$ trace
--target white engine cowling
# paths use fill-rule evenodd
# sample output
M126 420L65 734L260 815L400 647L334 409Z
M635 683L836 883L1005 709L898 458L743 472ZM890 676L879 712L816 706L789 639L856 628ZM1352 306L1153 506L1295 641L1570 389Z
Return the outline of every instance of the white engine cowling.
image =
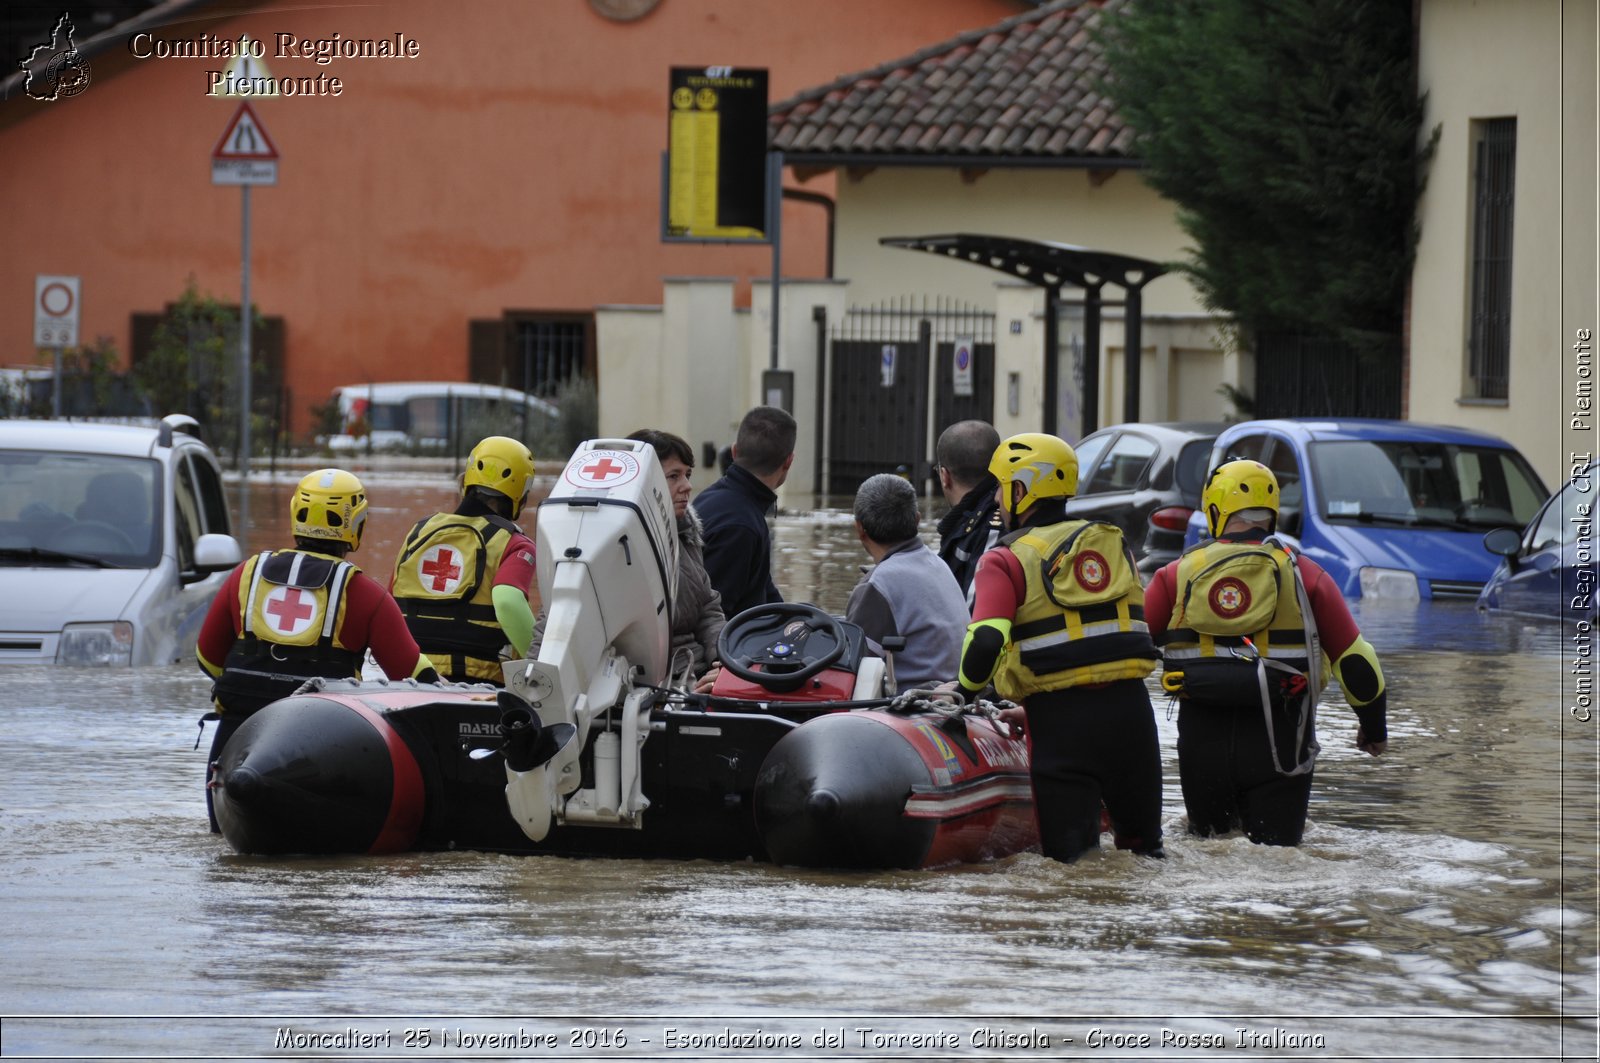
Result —
M565 743L550 763L527 773L508 768L508 801L526 834L541 841L554 813L567 821L635 824L648 802L639 791L639 749L648 733L641 721L646 699L641 694L665 681L670 664L670 632L677 587L679 545L670 493L653 446L634 440L597 439L580 444L538 512L536 526L537 568L545 625L536 660L510 663L506 669L507 687L533 706L546 726L566 722L576 729L576 741ZM596 788L577 792L582 772L578 759L588 745L591 723L615 708L622 711L602 726L618 728L615 738L597 735L595 750L604 750L606 771L595 773Z
M581 444L538 511L536 530L538 580L547 618L540 661L599 661L600 651L609 645L643 671L646 683L661 683L669 668L670 626L678 573L678 538L670 494L654 448L639 441L599 439ZM593 675L591 670L576 689L585 689Z

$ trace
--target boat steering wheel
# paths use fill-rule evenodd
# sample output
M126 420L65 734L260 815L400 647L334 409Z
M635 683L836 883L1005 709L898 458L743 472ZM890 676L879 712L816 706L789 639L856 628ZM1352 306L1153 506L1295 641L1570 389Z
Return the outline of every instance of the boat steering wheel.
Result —
M773 603L744 610L726 623L718 639L718 652L724 667L736 677L777 693L790 692L840 659L848 646L848 638L838 619L809 603ZM764 670L755 670L752 665L760 665Z

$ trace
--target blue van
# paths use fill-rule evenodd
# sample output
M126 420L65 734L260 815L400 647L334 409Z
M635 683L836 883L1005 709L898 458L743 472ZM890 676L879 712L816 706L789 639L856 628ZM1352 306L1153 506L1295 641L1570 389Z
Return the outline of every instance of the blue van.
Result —
M1518 449L1491 433L1398 420L1306 418L1249 421L1227 427L1213 445L1209 469L1229 458L1250 458L1266 464L1278 477L1281 493L1278 532L1329 573L1347 598L1476 598L1500 560L1484 548L1483 535L1493 527L1527 524L1550 493ZM1191 516L1185 535L1186 548L1208 536L1203 511Z

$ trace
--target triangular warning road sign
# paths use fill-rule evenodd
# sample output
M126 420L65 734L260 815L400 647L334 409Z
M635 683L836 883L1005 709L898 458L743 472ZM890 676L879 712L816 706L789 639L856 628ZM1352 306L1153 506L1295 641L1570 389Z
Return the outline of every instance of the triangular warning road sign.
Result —
M267 67L263 59L252 54L251 42L247 35L241 35L239 44L240 52L226 64L221 78L213 82L214 87L207 94L213 96L280 96L278 82Z
M279 155L264 127L248 103L241 103L213 152L213 159L222 160L228 159L265 161L278 159Z

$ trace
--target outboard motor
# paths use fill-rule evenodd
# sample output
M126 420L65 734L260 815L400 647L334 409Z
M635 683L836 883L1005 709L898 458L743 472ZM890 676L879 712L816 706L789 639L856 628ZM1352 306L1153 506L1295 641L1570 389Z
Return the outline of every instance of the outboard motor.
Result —
M506 664L507 687L529 703L548 727L571 724L573 736L545 763L524 773L507 764L507 799L528 838L542 841L553 821L637 827L648 801L639 790L639 750L648 734L648 708L654 687L665 681L670 663L670 634L678 567L678 541L671 497L654 448L638 440L598 439L580 444L537 513L536 534L538 579L547 621L537 659ZM578 789L586 776L593 785Z

